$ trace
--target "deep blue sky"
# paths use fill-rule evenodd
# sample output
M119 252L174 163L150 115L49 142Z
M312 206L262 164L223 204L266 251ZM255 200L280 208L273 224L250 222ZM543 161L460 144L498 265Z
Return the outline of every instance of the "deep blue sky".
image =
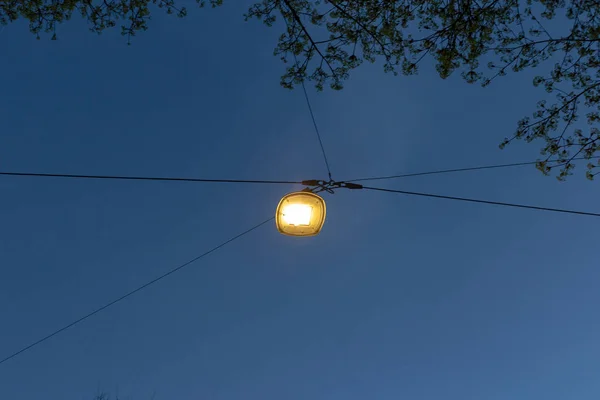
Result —
M327 198L328 218L321 236L300 240L279 235L271 224L0 367L0 399L91 399L98 387L140 400L156 392L156 399L272 400L455 399L597 399L600 393L598 220L590 218L370 192L340 192ZM302 93L279 88L280 61L271 55L278 31L242 19L243 4L229 4L217 10L194 10L183 20L156 14L149 30L128 46L116 30L97 37L76 21L60 28L60 41L35 40L23 22L7 26L0 34L2 61L0 99L0 169L21 171L294 180L326 177L324 167ZM279 198L296 187L137 182L79 181L1 177L0 182L0 358L274 214ZM463 83L459 77L441 81L428 63L418 77L385 76L379 64L356 70L343 92L309 92L336 179L488 164L535 160L540 144L518 144L500 152L497 145L545 93L531 86L531 73L507 77L485 89ZM565 184L530 167L413 178L378 183L383 186L452 195L597 211L599 188L583 178L583 167Z

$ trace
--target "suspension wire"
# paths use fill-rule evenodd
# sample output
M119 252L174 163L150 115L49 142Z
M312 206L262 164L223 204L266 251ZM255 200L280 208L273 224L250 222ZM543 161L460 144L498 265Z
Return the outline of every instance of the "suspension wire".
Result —
M210 254L255 230L273 220L274 216L237 235L214 247L200 255L186 262L151 280L131 291L111 301L89 313L81 317L57 330L26 346L6 357L0 360L0 365L39 345L57 335L82 322L91 317L133 295L175 273Z
M328 159L324 147L321 136L312 108L307 91L303 80L301 84L303 91L312 120L322 153L326 167L328 172L329 180L332 180L332 176ZM294 57L296 60L296 64L298 63L295 54Z
M458 172L472 171L481 170L503 168L531 165L535 165L538 161L532 161L530 162L524 162L505 164L472 167L451 169L430 171L424 172L395 175L363 178L350 180L345 180L345 182L354 182L367 181L386 180L400 178L419 176L451 173ZM586 157L573 158L572 161L579 160L586 160ZM600 158L600 156L596 156L588 159L595 159Z
M204 183L234 183L257 184L302 184L302 181L262 180L219 179L193 178L171 177L153 177L131 176L93 175L71 174L41 173L18 172L6 171L0 171L0 176L56 178L83 179L110 180L124 180L157 181L189 182ZM349 183L353 182L383 180L419 176L441 174L459 172L502 168L533 165L538 161L532 161L530 162L524 162L473 167L439 170L415 173L375 177L362 178L343 181ZM319 140L326 164L329 172L329 166L319 135ZM589 158L579 157L572 160L585 160ZM600 156L594 156L588 159L599 159ZM315 123L315 127L318 134L318 129ZM331 173L329 177L331 180Z
M327 169L329 180L332 181L332 176L330 167L321 136L313 111L303 78L300 81L309 111L315 130L319 143L324 160ZM296 54L292 52L296 66L299 66L298 60ZM285 24L289 33L290 27L285 17L284 16L283 20ZM290 12L295 13L290 4L285 0L284 1L289 9L290 7Z
M545 211L563 213L582 215L587 216L600 217L600 213L587 212L574 210L551 208L519 204L484 200L459 197L441 195L407 191L363 186L363 189L368 190L402 194L416 196L452 200L484 204L503 206Z
M31 177L39 177L46 178L50 177L55 178L86 179L109 180L126 180L149 181L164 181L185 182L208 183L236 183L259 184L301 184L301 181L287 181L265 180L250 180L228 179L215 179L193 178L169 177L152 177L130 176L95 175L65 174L16 172L0 171L0 176Z

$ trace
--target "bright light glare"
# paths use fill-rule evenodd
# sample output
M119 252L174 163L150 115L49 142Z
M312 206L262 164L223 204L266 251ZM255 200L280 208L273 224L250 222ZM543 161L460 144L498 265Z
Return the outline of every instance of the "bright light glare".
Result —
M282 212L282 217L285 222L290 225L298 226L302 225L306 226L310 225L312 214L313 209L311 206L303 204L290 204L285 206Z

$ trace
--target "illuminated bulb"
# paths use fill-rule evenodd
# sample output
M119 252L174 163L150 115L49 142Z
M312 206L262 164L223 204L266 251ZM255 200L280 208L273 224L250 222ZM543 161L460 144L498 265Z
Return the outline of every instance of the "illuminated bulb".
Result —
M282 212L282 217L284 221L288 224L296 226L308 226L310 223L312 212L312 207L308 205L302 204L288 204L283 207Z
M325 220L326 210L324 200L319 196L311 192L305 191L288 194L282 198L277 208L275 219L277 228L280 233L291 236L313 236L318 234L322 228Z

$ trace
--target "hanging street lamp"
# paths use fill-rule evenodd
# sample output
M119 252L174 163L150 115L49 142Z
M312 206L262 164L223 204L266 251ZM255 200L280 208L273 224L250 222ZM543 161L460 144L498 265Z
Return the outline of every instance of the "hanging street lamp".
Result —
M290 236L315 236L320 232L324 224L326 216L326 205L324 199L315 193L324 191L333 194L335 189L362 189L361 185L348 182L323 181L315 180L302 181L303 185L314 187L312 188L308 187L302 191L290 193L284 196L279 203L276 212L275 219L277 228L280 233Z
M326 215L326 207L324 199L317 195L309 191L301 191L287 194L280 200L276 213L276 225L279 232L285 235L294 236L315 236L320 232L324 224Z

